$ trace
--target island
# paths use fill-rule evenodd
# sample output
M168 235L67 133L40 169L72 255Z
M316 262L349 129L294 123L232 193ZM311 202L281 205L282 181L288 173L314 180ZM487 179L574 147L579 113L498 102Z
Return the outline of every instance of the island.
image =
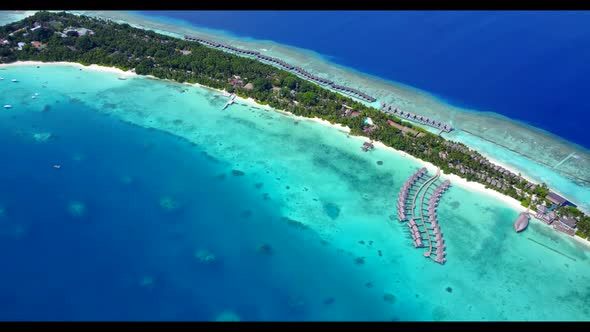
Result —
M404 120L412 117L385 104L379 109L363 102L375 102L374 98L356 90L332 84L333 91L323 85L328 82L303 70L296 71L288 64L279 60L257 58L254 53L245 51L240 55L235 54L237 49L230 46L216 47L214 42L192 38L184 39L168 36L103 19L75 15L63 12L37 12L36 14L16 22L0 27L0 63L12 63L18 61L73 62L85 65L101 65L183 83L195 83L222 90L295 115L322 119L348 127L351 135L362 136L431 163L447 174L454 174L467 180L480 183L491 189L518 200L526 207L532 207L536 218L552 225L556 230L586 239L590 236L590 217L565 198L554 192L544 183L536 184L511 171L491 162L478 152L461 143L451 141ZM373 145L368 141L362 148L367 152ZM358 100L342 93L351 92Z

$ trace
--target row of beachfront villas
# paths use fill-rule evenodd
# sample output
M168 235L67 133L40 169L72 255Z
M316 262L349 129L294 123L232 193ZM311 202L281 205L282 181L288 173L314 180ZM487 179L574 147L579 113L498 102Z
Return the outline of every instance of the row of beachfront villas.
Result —
M329 80L316 76L306 71L300 67L294 67L293 70L300 75L310 80L315 81L322 84L332 84L333 82Z
M364 93L356 89L340 85L338 85L334 83L330 83L330 86L335 90L346 93L351 94L356 97L360 99L364 100L368 102L375 102L376 100L375 98Z
M453 127L445 123L428 118L428 117L407 112L400 110L392 105L382 102L381 110L385 112L389 113L408 120L414 121L431 126L432 127L436 128L448 133L453 130Z
M257 54L256 57L261 60L267 61L276 65L278 65L284 69L289 70L294 70L296 67L285 62L277 58L272 57L260 54Z
M195 41L214 47L219 47L220 45L219 43L206 39L194 36L185 35L184 38L187 40L191 41Z
M335 90L353 95L355 97L370 102L376 101L376 99L358 90L344 86L338 85L329 80L312 74L299 67L294 66L280 59L264 55L254 51L239 49L231 46L195 36L185 35L184 38L190 41L196 41L212 47L221 49L227 51L234 52L243 55L254 56L260 60L266 61L279 66L284 69L293 71L307 79L322 85L329 85Z

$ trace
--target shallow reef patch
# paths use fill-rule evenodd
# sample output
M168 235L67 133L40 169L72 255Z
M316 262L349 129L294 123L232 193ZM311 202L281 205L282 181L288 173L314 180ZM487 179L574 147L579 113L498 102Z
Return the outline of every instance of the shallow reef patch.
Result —
M86 206L83 202L79 201L71 201L68 205L67 209L70 215L74 216L75 217L80 217L86 214L86 210L87 210Z
M225 310L216 316L215 321L218 322L237 322L241 321L240 317L234 312L231 310Z
M333 220L337 219L340 213L340 208L337 204L329 202L323 205L324 210L329 217Z
M231 174L235 176L243 176L245 175L245 171L244 173L243 171L234 169L234 170L231 171Z
M383 295L383 299L386 303L393 304L396 302L396 298L394 294L388 293L386 293Z
M160 199L159 204L161 208L167 211L172 211L176 210L180 208L180 204L176 200L169 196L165 196Z

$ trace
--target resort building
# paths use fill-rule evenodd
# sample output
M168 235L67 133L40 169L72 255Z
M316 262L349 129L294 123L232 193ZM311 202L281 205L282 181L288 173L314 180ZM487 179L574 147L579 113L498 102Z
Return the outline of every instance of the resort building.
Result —
M89 35L93 35L94 33L92 30L84 28L68 28L63 31L63 34L67 35L68 32L77 32L78 36L84 36L88 34Z
M558 230L571 236L575 235L575 230L577 221L573 218L569 217L563 217L553 224L554 229Z
M543 205L537 205L537 214L534 216L538 219L544 222L549 225L553 223L557 218L556 214Z
M557 207L563 206L569 204L569 201L568 201L564 198L556 193L550 192L546 197L551 203Z

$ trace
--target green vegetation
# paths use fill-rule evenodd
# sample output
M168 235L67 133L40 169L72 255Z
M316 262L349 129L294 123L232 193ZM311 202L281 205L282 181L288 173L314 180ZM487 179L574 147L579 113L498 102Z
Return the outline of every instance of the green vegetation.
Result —
M9 40L9 45L0 45L0 63L31 60L42 61L64 61L115 67L124 70L132 70L141 75L152 75L158 78L200 84L233 92L242 97L250 97L261 103L305 117L317 117L350 127L353 135L365 136L434 164L446 173L454 173L470 181L476 181L504 194L520 200L524 206L534 206L544 201L550 189L544 184L536 185L487 161L482 155L460 143L452 142L393 116L302 79L289 72L258 61L254 59L242 57L204 46L198 43L179 39L105 20L63 13L39 12L18 22L0 27L0 37ZM579 233L586 237L590 234L590 221L578 209L573 208L566 213L576 214L579 224ZM388 119L417 131L423 135L411 135L389 125ZM363 119L370 116L376 126L367 135L364 131ZM360 113L358 117L344 115L343 104ZM92 34L72 30L78 28L92 29ZM21 51L16 46L18 42L26 43ZM33 40L42 43L37 49L32 45ZM31 31L36 21L42 27Z

